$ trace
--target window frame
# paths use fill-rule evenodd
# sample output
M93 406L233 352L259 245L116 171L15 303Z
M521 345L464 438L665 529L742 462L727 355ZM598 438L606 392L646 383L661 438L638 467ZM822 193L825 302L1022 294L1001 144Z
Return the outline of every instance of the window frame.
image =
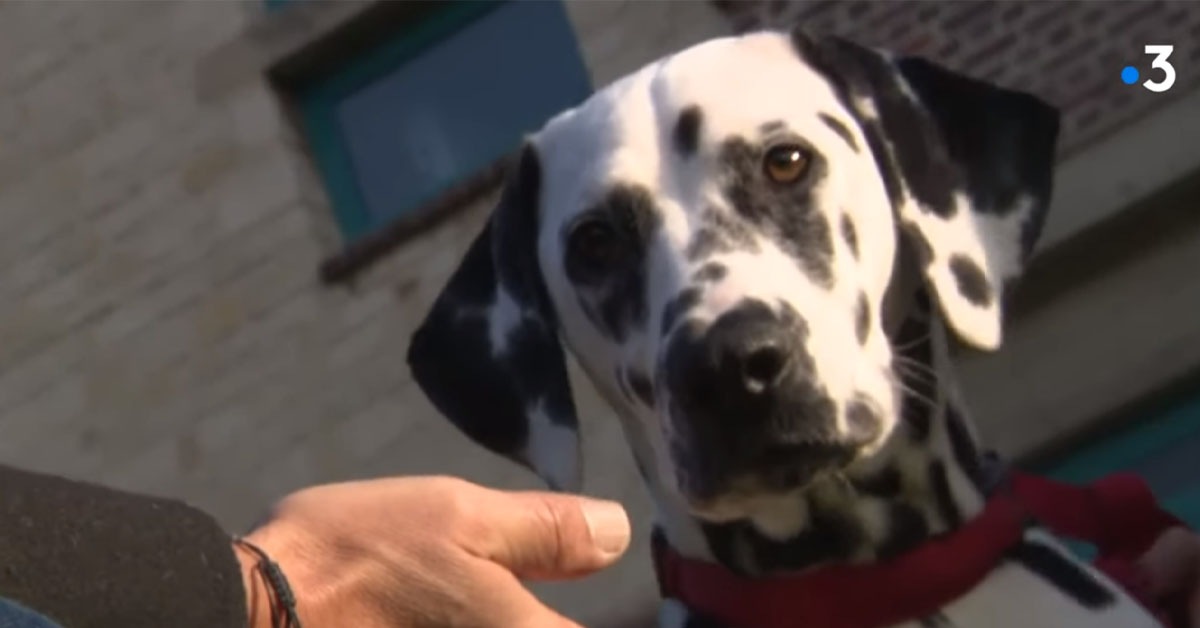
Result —
M295 92L298 112L314 161L330 202L334 221L345 243L351 247L360 242L381 239L383 231L397 231L393 223L409 223L399 231L413 231L413 225L427 224L436 214L445 213L451 203L462 204L498 182L502 163L509 158L509 154L480 157L446 182L425 201L420 201L391 217L381 217L372 213L359 183L352 153L337 115L338 107L349 97L423 54L427 50L512 2L508 0L444 0L405 28L340 64L338 68L300 86ZM577 57L590 94L591 81L576 34L568 18L566 25L576 49L564 53ZM552 0L565 12L562 0Z
M359 89L384 76L406 61L416 58L423 51L505 4L504 0L448 0L441 6L385 42L360 57L352 59L337 71L302 88L298 94L302 121L320 175L329 197L334 218L345 240L352 243L385 226L372 218L355 177L353 160L336 120L336 109L344 99Z

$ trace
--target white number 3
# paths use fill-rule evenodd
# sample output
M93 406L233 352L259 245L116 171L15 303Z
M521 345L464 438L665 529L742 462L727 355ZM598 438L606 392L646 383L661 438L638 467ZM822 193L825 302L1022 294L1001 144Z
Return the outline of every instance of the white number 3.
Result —
M1156 55L1151 62L1151 67L1162 71L1164 76L1161 81L1156 82L1151 80L1144 81L1143 86L1147 89L1156 92L1165 92L1173 86L1176 77L1173 65L1167 60L1173 51L1173 45L1145 45L1145 54Z

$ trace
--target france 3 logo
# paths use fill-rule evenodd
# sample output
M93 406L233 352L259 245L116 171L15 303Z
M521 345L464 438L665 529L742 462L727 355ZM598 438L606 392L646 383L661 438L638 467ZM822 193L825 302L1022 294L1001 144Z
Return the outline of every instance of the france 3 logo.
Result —
M1161 72L1161 77L1156 80L1148 77L1142 84L1144 88L1153 92L1165 92L1173 86L1176 77L1175 68L1168 60L1174 49L1174 45L1145 45L1144 50L1145 54L1154 56L1150 62L1151 69ZM1121 70L1121 79L1125 84L1130 85L1137 83L1141 75L1137 67L1130 65Z

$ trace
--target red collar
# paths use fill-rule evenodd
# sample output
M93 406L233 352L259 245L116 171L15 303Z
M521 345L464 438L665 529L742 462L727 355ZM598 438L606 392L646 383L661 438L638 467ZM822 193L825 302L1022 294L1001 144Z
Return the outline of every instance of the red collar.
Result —
M744 628L877 628L928 616L976 586L1021 539L1026 523L1034 516L1058 534L1094 544L1100 552L1095 566L1114 578L1163 619L1169 614L1150 604L1134 562L1166 528L1185 524L1159 508L1146 485L1134 475L1114 475L1082 488L1028 475L1013 473L1006 488L990 499L981 513L953 533L935 538L915 549L885 562L857 565L833 565L802 573L754 578L743 577L713 563L682 557L657 536L654 546L655 565L662 594L718 621Z

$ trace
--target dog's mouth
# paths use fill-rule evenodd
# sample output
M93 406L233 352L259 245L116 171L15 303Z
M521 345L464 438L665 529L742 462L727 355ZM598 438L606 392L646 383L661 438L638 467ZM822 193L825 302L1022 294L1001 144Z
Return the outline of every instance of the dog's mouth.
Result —
M698 514L725 510L728 504L794 493L812 484L820 475L836 473L858 459L869 457L887 436L891 409L879 393L887 378L874 378L858 346L846 346L847 355L836 354L822 344L828 357L818 366L808 328L789 307L785 316L763 303L749 300L725 312L709 325L681 326L666 342L655 373L656 417L661 423L679 493Z
M677 489L694 515L706 520L726 520L746 516L754 507L782 497L791 499L825 477L835 476L857 461L871 457L885 436L886 411L856 395L851 403L842 404L806 402L761 408L743 408L741 412L730 411L718 404L705 408L690 403L686 408L667 399L666 435Z
M728 460L717 462L714 457L687 455L677 456L677 480L680 491L693 513L699 517L711 520L725 520L745 516L749 503L795 494L805 489L821 476L835 474L853 462L861 447L851 442L814 441L765 447L740 465L732 466Z

